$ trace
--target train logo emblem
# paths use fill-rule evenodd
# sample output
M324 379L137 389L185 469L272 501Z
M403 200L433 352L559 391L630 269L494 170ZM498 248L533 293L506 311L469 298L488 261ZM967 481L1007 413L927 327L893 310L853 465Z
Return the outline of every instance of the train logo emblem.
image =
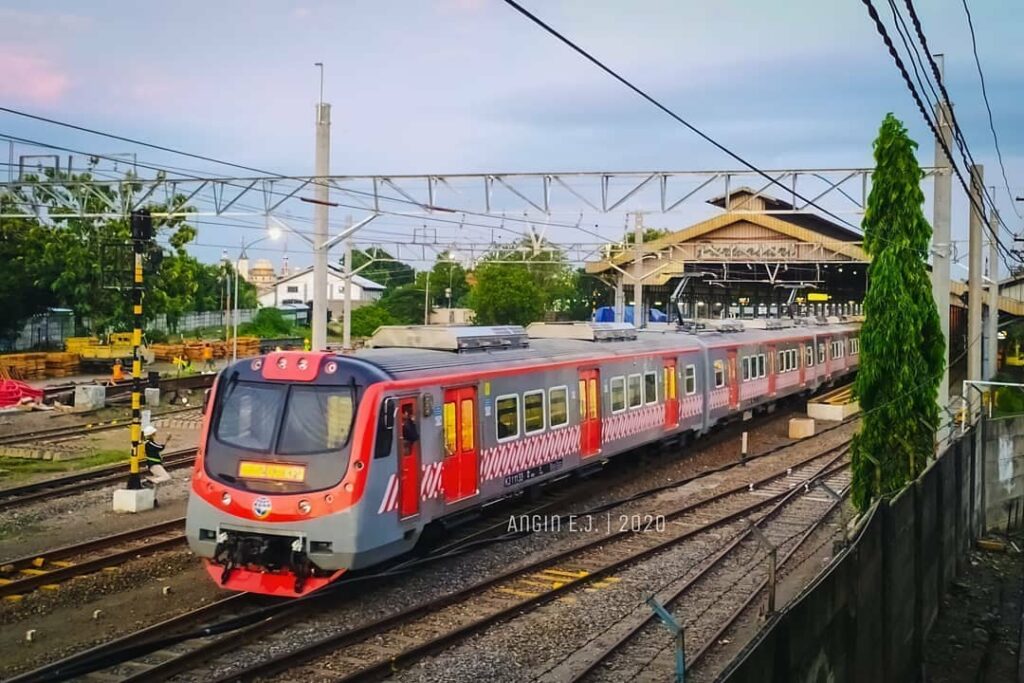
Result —
M266 517L270 512L272 508L272 504L270 499L261 495L253 501L252 508L255 515L259 518Z

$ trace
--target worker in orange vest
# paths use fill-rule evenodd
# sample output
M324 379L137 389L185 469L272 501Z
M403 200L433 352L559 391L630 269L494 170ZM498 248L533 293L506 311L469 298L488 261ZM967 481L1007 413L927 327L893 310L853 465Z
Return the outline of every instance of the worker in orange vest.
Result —
M204 361L204 369L212 371L216 370L213 360L213 350L208 341L204 345L202 352L202 356Z
M124 376L122 363L120 359L115 359L114 363L112 367L112 372L110 380L108 382L108 386L112 386L124 380Z

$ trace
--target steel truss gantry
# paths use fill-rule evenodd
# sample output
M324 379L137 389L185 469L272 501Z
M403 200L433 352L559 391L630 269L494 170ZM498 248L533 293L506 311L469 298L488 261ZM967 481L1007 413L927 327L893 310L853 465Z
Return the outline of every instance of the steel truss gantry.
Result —
M466 212L496 216L533 213L546 215L576 211L603 214L618 212L672 213L692 199L725 198L743 185L791 204L794 209L750 211L763 214L822 213L822 208L834 216L863 214L873 168L840 168L836 169L783 169L766 171L778 184L768 182L753 172L742 170L488 173L301 176L204 177L158 173L150 178L135 176L120 179L40 180L27 176L0 183L0 197L7 205L0 217L45 217L42 207L56 205L68 213L86 217L121 216L156 202L168 207L164 215L252 216L273 214L314 187L326 182L334 199L345 198L339 205L371 212L413 216ZM102 212L85 211L88 199L104 208ZM933 176L937 170L927 167L925 177ZM120 190L105 193L102 188Z

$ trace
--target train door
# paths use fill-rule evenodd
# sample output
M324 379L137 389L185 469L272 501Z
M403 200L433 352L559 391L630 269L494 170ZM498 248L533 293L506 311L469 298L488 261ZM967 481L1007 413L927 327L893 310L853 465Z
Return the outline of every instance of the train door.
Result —
M406 440L407 429L405 425L406 415L411 415L415 425L417 401L413 398L401 400L399 408L400 429L397 430L399 438L399 511L400 517L404 518L417 515L419 511L421 463L419 438Z
M729 401L731 409L737 409L739 406L739 379L737 361L737 349L728 349L729 379Z
M601 446L601 419L599 382L600 384L599 369L589 369L579 371L579 384L578 388L580 412L580 451L582 457L592 456L600 452Z
M777 347L774 345L769 345L767 354L768 370L768 392L769 396L776 396L776 385L777 373L782 369L777 354Z
M824 358L825 359L824 374L826 378L831 379L833 364L833 360L832 337L825 337L823 342L825 351Z
M665 429L672 429L678 426L679 422L679 402L677 390L677 362L675 358L664 358L663 377L663 382L665 402Z
M443 435L445 458L443 464L442 477L446 503L453 503L475 495L478 491L477 395L475 387L463 387L455 389L446 389L443 407Z
M797 346L797 360L799 371L799 380L801 387L806 386L807 377L806 377L808 354L808 347L802 343Z

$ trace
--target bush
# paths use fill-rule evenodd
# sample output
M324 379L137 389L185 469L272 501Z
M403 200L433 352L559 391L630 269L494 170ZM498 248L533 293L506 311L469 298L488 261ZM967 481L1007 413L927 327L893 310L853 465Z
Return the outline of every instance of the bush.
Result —
M262 308L257 313L252 322L239 325L239 335L256 336L262 338L271 338L288 336L292 335L292 326L277 308Z
M169 337L167 332L160 330L150 330L145 332L144 336L148 343L167 343Z

